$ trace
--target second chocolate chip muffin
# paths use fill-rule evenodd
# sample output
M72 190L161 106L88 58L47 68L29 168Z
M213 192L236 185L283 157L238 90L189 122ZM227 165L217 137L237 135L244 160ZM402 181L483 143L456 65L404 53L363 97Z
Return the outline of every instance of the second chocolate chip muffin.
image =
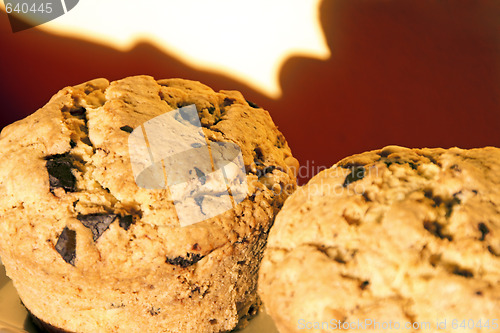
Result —
M38 319L41 326L73 332L219 332L234 329L240 320L255 313L259 305L256 289L257 273L270 226L288 194L296 187L293 170L297 165L284 138L272 121L268 112L248 102L236 91L216 91L198 82L178 79L156 80L148 76L136 76L113 82L101 79L62 89L42 108L30 116L5 128L0 137L0 256L26 308ZM132 169L128 143L133 131L152 119L173 110L194 104L207 143L232 143L240 148L248 190L242 202L233 200L235 207L199 223L181 226L169 188L151 189L138 186ZM209 188L202 199L191 192L194 203L219 199L223 194ZM192 165L189 171L204 185L208 176Z
M341 330L356 332L394 330L408 332L424 331L435 332L499 332L500 283L500 149L491 147L480 149L413 149L392 146L349 157L317 175L288 199L278 216L271 233L260 273L259 291L267 311L273 318L281 333L305 331L326 332Z

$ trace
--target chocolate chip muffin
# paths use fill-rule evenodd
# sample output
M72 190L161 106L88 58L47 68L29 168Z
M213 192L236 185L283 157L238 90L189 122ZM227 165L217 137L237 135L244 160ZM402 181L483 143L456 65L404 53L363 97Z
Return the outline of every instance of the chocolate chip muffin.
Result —
M3 129L0 137L0 254L8 275L12 279L22 301L40 326L48 330L76 332L219 332L231 330L259 309L259 301L256 291L257 273L269 230L284 200L295 187L294 170L298 167L283 136L275 126L268 112L243 98L238 91L214 91L201 83L179 79L156 80L148 76L136 76L113 82L101 79L62 89L42 108L26 118ZM184 171L199 187L184 186L180 197L174 198L182 181L172 182L172 177L160 184L167 171L167 159L154 161L154 138L145 126L162 115L172 115L181 123L192 127L198 123L202 141L192 143L193 150L203 146L211 153L208 165L227 178L214 179L193 160L171 156L170 162L183 162L172 169ZM231 159L241 161L243 176L238 184L245 185L245 192L237 198L231 183L231 171L223 165L214 165L226 152L215 148L227 143L240 149ZM200 210L206 218L184 224L178 213L185 203L181 200L194 202L187 210ZM148 165L153 162L160 166L159 173L149 173L153 182L140 182L134 168L149 170ZM214 203L220 208L224 198L230 207L207 214L204 209ZM159 134L168 135L169 131L160 129ZM180 131L178 143L185 139Z
M310 328L321 333L339 329L360 332L371 329L380 332L386 330L445 332L499 332L500 283L500 149L491 147L467 150L459 149L410 149L391 146L349 157L317 175L305 186L297 190L285 203L270 234L259 277L259 292L266 308L281 332L300 332Z

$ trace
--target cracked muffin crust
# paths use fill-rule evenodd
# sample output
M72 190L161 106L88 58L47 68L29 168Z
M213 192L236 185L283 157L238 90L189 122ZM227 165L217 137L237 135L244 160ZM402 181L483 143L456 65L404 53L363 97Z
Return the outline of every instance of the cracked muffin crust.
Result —
M272 121L268 112L247 101L236 91L214 91L201 83L179 79L156 80L148 76L136 76L113 82L101 79L62 89L42 108L30 116L3 129L0 136L0 256L25 306L44 326L72 332L218 332L234 329L241 319L256 312L259 304L256 288L257 273L270 226L288 194L295 189L294 169L298 167L284 138ZM196 105L204 134L209 142L232 142L240 146L247 175L248 197L233 209L197 224L181 227L168 190L151 190L138 187L133 177L127 143L130 132L148 120L166 112L191 104Z
M430 323L427 331L437 331L436 322L447 320L446 328L440 327L439 332L500 332L491 320L499 318L500 301L500 149L491 147L467 150L457 149L410 149L394 146L389 147L349 157L317 175L305 186L297 190L285 203L270 233L259 276L259 293L267 311L273 318L280 332L301 332L307 327L316 327L318 332L331 332L335 325L351 322L351 331L382 330L381 323L399 323L406 333L413 330L404 328L405 323ZM461 322L470 319L476 324L472 329L452 328L453 319ZM481 318L483 325L489 320L489 328L476 326Z

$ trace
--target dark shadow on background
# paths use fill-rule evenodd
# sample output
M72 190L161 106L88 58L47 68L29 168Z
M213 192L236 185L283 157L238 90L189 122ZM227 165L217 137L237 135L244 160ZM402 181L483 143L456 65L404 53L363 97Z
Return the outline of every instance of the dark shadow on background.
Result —
M105 77L112 80L138 74L148 74L158 78L179 77L201 81L215 89L234 89L242 91L246 98L269 110L275 122L286 137L295 155L307 169L302 169L302 181L309 178L322 166L330 166L345 156L393 144L415 147L479 147L489 145L500 146L500 104L499 100L500 82L500 3L489 1L463 2L439 1L326 0L321 5L321 22L333 57L325 61L295 56L286 62L280 74L283 96L276 100L268 98L230 77L193 69L149 44L142 42L126 53L90 42L47 34L35 28L12 34L5 13L0 13L0 43L2 51L0 102L2 127L31 113L45 104L52 95L64 86L76 84L98 77Z
M500 146L500 114L499 110L500 66L500 4L488 1L468 2L436 1L401 1L338 0L323 2L321 11L322 23L333 56L325 62L312 59L293 58L282 68L281 79L284 94L282 100L269 102L269 110L293 110L290 115L279 119L280 127L286 129L287 138L304 165L331 165L343 157L392 144L414 147L447 147L458 146L464 148L482 147L487 145Z

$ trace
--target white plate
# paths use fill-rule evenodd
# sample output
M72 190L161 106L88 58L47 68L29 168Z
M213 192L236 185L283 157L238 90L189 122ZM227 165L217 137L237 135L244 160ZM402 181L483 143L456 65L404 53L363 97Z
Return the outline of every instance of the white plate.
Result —
M36 329L28 318L26 310L22 305L11 280L6 276L4 267L0 262L0 333L36 333L40 332ZM251 320L250 324L244 329L237 333L278 333L271 318L265 313L260 313L258 316Z

